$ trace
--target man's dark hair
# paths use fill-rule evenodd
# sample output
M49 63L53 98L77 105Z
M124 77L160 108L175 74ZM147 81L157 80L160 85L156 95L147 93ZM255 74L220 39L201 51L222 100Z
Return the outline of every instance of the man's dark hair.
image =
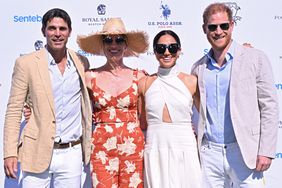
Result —
M71 24L71 19L67 12L64 10L57 8L53 8L55 9L52 9L48 11L43 15L42 22L42 26L41 30L43 34L44 33L48 22L49 21L54 18L57 17L62 18L67 24L71 32L72 29Z

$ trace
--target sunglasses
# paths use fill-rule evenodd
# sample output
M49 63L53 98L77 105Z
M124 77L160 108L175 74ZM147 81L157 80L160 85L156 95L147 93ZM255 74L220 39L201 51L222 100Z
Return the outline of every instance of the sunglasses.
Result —
M229 23L223 23L221 24L210 24L207 26L210 32L211 31L212 32L217 30L218 26L222 29L220 30L228 30L229 28Z
M107 36L103 38L103 41L104 43L109 45L113 43L114 39L113 38L115 37ZM126 41L124 37L118 36L116 37L115 38L115 43L119 45L124 43Z
M153 49L159 54L164 54L166 50L167 48L168 50L171 54L173 54L177 53L177 52L180 48L180 46L176 43L172 43L174 44L156 44L155 48Z

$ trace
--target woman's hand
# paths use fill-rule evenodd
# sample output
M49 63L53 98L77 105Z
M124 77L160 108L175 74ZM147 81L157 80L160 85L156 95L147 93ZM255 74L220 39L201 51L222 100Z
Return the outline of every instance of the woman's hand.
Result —
M23 114L25 118L25 122L28 123L28 121L30 118L32 112L31 111L30 107L28 105L24 105L23 112Z

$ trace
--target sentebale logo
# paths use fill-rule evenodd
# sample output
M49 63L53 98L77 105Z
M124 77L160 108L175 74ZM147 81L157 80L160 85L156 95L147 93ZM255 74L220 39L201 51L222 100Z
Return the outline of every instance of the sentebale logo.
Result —
M42 21L42 17L38 15L32 15L22 16L16 15L13 17L13 21L16 22L24 23L29 22L40 22Z

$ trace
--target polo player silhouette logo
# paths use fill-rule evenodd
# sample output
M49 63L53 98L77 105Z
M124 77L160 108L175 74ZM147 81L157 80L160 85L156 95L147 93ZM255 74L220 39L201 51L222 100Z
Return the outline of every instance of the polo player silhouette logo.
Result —
M162 16L160 17L162 17L166 20L167 20L171 13L171 11L168 5L166 3L164 6L163 2L161 2L161 6L160 9L162 9Z
M242 17L238 16L237 14L240 9L241 9L237 4L236 2L225 2L227 3L223 3L226 4L232 11L233 15L233 19L236 24L237 24L237 21L241 21Z
M106 5L102 4L100 4L97 8L98 15L105 15L106 11Z
M43 48L43 42L41 40L37 40L34 44L34 47L36 51L41 50L39 49Z

